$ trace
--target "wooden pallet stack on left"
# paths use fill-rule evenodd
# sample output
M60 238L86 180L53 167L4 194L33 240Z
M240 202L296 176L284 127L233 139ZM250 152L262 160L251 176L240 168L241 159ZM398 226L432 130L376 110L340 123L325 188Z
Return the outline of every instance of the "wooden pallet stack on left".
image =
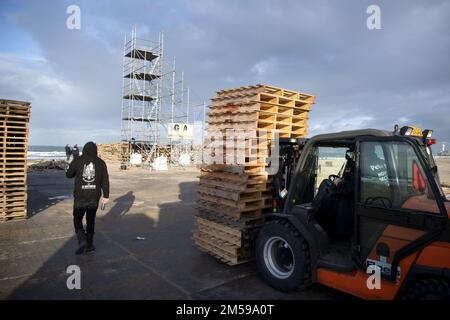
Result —
M30 103L26 102L9 100L0 100L0 221L6 221L14 219L25 219L27 215L27 151L29 130L30 108Z

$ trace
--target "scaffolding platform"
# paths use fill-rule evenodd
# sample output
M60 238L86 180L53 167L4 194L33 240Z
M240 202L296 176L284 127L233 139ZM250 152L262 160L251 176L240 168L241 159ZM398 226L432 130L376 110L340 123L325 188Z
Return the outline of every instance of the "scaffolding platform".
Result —
M124 76L126 78L130 78L138 80L149 81L151 81L160 78L160 75L158 75L147 73L142 73L144 72L139 73L135 72L132 72Z
M146 119L138 117L126 117L121 119L124 121L131 121L129 120L133 121L148 122L155 121L158 119L154 118L148 118Z
M156 99L155 97L143 95L135 94L128 94L124 96L123 95L123 99L135 100L140 101L144 101L148 102L152 101Z
M125 57L144 60L151 61L159 57L159 55L154 53L153 52L141 49L135 49L135 48L125 54Z

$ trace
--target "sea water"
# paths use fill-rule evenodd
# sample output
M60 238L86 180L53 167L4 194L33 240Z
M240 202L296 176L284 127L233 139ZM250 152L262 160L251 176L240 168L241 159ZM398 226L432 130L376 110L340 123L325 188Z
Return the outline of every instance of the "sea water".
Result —
M37 146L29 145L28 148L27 158L30 160L47 160L56 159L54 160L66 159L65 148L64 146Z

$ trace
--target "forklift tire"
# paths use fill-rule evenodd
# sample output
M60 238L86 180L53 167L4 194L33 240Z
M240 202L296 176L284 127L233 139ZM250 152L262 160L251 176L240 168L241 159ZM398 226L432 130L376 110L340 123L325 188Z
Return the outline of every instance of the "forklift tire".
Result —
M259 272L264 281L274 288L280 291L287 292L297 289L306 289L311 283L311 276L310 255L308 245L305 240L296 229L289 222L282 220L274 220L266 224L259 233L256 243L256 263Z
M450 283L448 280L441 278L424 278L417 281L408 289L406 293L403 297L403 300L443 300L450 301Z

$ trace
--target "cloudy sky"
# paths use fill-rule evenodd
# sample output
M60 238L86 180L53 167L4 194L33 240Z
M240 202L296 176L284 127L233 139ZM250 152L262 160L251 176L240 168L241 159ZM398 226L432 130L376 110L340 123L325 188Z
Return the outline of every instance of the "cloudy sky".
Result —
M309 135L347 129L369 127L390 129L396 124L414 124L425 128L434 128L436 137L441 141L450 141L450 1L384 1L282 0L274 1L252 0L202 0L52 1L17 1L1 0L0 8L0 97L32 102L30 143L36 145L66 145L93 140L97 142L112 142L120 139L120 116L123 37L135 23L142 38L155 38L160 30L164 32L166 57L176 56L178 70L183 70L191 91L192 104L208 101L217 89L260 83L265 83L313 94L317 97L311 113ZM73 3L81 8L81 30L70 30L66 27L67 7ZM368 30L366 8L373 3L381 8L381 30ZM201 120L201 108L193 108L189 118Z

